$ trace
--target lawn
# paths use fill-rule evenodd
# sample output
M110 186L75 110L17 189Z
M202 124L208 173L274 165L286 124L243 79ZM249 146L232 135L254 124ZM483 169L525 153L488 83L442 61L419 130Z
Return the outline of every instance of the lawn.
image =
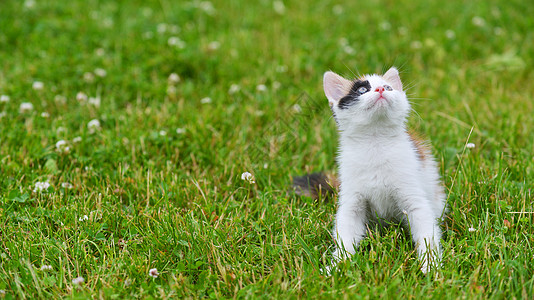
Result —
M0 13L0 299L99 298L449 298L532 298L534 294L534 229L533 225L534 149L534 5L525 0L493 1L334 1L247 1L241 0L193 1L1 0ZM409 233L398 225L370 233L355 255L329 277L319 271L330 259L333 243L330 233L337 201L299 197L290 192L291 176L336 169L337 132L322 87L322 74L329 69L351 78L355 74L380 73L394 65L398 67L415 111L408 123L431 141L447 191L449 212L443 225L443 268L425 276L420 271ZM250 172L254 179L242 180L242 173Z

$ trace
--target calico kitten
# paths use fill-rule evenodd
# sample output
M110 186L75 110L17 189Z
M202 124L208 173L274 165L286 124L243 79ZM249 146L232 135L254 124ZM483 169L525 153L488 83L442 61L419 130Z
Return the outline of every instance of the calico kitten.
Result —
M334 263L354 253L359 243L365 235L368 222L378 222L382 219L400 221L410 229L421 264L421 270L425 273L433 266L438 266L441 256L440 237L441 239L440 221L445 209L445 193L440 180L438 167L428 147L408 133L405 124L411 108L403 88L397 69L391 68L383 75L369 75L350 81L332 72L325 72L324 77L324 90L338 127L339 135L339 153L338 157L339 177L339 200L333 232L337 247L333 254ZM300 189L306 189L306 185L301 184ZM314 182L309 182L308 187L312 187Z

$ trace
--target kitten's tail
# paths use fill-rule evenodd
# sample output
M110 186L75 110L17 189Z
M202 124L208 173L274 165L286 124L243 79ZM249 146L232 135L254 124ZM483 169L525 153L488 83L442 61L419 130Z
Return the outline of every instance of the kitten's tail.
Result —
M317 173L307 174L303 176L297 176L293 177L293 189L297 195L310 197L316 199L328 199L333 197L339 184L337 179L334 174L329 174L321 172Z

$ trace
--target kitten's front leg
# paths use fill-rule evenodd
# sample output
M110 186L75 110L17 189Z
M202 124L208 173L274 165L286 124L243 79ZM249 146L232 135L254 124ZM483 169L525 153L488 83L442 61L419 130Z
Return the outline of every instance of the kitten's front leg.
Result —
M441 255L441 249L440 245L441 233L438 222L426 200L424 197L413 197L408 201L406 201L404 207L401 207L406 215L412 236L415 243L419 259L422 262L421 271L426 274L432 267L437 267L440 265Z
M333 254L333 263L335 264L344 258L354 254L357 247L362 238L365 236L366 230L366 223L367 219L366 210L366 203L363 201L356 201L347 203L343 201L340 201L336 215L335 225L333 233L336 243L336 249Z

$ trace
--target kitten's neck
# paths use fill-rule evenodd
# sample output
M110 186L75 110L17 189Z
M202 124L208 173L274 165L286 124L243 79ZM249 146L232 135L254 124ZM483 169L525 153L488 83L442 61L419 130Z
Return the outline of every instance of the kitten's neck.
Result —
M393 124L378 126L373 124L371 125L359 126L352 128L340 128L339 133L341 142L346 141L353 141L359 143L366 141L381 139L385 139L389 140L394 139L400 137L404 137L406 134L406 129L404 124L400 125L391 125Z

